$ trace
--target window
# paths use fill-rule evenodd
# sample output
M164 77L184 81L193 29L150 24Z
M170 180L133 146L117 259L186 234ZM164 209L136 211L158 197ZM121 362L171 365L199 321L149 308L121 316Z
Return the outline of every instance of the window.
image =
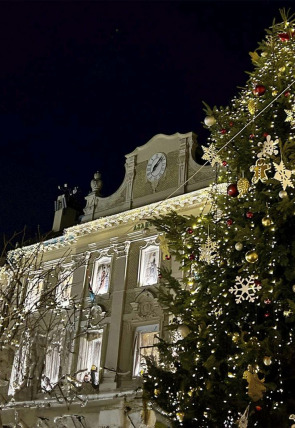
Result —
M24 337L15 353L9 385L8 394L14 396L16 391L22 387L25 383L28 371L29 365L30 340L29 334L25 332Z
M159 247L155 245L151 245L141 250L141 253L139 283L140 286L144 286L156 284L158 281L159 257Z
M56 300L59 306L65 307L69 306L71 293L71 289L73 278L73 274L69 271L64 271L59 277L59 282L56 288Z
M47 349L45 359L45 365L41 381L41 387L44 392L52 390L57 383L59 378L60 358L60 347L59 343L52 343Z
M43 279L37 278L35 278L30 280L28 284L26 296L24 304L25 309L28 313L30 311L32 312L36 310L38 305L43 287Z
M151 357L157 359L158 355L158 350L155 346L158 342L159 327L158 323L153 325L143 326L137 327L135 332L134 351L134 355L133 376L138 376L144 372L146 368L146 364L145 357Z
M110 278L111 258L104 257L95 261L94 268L91 283L92 292L96 295L107 293L109 290Z
M91 379L93 384L98 385L99 381L99 373L101 356L102 336L102 330L98 330L89 332L80 339L80 344L78 358L77 371L82 371L77 374L77 379L82 382L87 379L87 381ZM95 379L92 378L95 377Z

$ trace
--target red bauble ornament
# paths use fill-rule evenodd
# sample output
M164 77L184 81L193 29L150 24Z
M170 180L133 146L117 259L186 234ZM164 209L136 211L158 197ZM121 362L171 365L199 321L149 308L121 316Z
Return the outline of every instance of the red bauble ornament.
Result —
M290 35L287 33L279 33L278 36L280 39L280 40L284 42L289 40L290 39Z
M264 135L262 136L266 138L269 134L266 132L265 132L262 134Z
M271 304L271 300L268 298L264 300L264 303L268 305Z
M235 183L231 184L227 187L227 194L230 196L234 197L238 196L239 193L237 188L237 184Z
M264 94L266 91L266 87L263 85L256 85L252 92L253 92L254 95L260 96L264 95Z
M256 407L255 405L255 409L258 411L261 411L262 409L262 407L257 405Z
M165 260L170 260L171 258L171 256L167 255L165 256Z
M253 212L249 211L246 213L246 216L248 219L252 219L254 215Z
M221 134L223 135L227 133L227 130L224 128L223 127L220 131Z
M269 311L268 313L267 311L264 315L265 318L268 318L270 315Z
M189 226L186 230L186 231L188 234L192 234L193 233L193 229L190 227Z
M227 161L222 161L222 164L225 168L227 165Z
M290 91L286 91L284 94L285 97L289 97L290 95Z
M250 134L249 138L252 139L256 136L254 134Z
M189 257L190 260L195 260L195 255L194 254L190 254Z
M234 122L232 121L231 122L230 120L229 125L231 128L234 124Z
M227 226L231 226L233 224L233 220L231 219L229 219L226 221L227 225Z

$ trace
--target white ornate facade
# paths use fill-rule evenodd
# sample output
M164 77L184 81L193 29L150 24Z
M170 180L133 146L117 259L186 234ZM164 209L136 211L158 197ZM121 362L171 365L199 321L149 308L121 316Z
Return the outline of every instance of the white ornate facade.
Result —
M67 254L67 264L65 264L63 286L57 288L57 302L63 311L71 311L71 299L81 302L70 331L54 332L46 353L40 378L33 380L41 385L32 391L29 384L22 390L15 393L13 386L14 377L24 376L18 366L23 362L28 370L28 347L23 345L23 361L21 352L15 355L15 364L11 374L9 402L3 407L3 425L14 427L16 423L24 427L140 428L169 426L160 414L143 410L141 395L141 373L144 368L144 355L155 355L154 345L157 341L157 336L163 334L164 314L157 300L158 269L163 264L171 269L176 276L180 275L177 265L173 259L165 260L156 229L150 225L149 218L174 210L182 214L199 214L207 197L207 188L214 175L210 167L202 167L194 161L195 137L193 133L177 134L170 136L158 135L126 156L126 174L123 183L113 195L105 198L99 196L100 176L97 172L91 183L92 190L86 198L86 206L80 223L64 229L58 237L43 243L44 267ZM75 395L69 406L62 400L58 401L50 392L63 376L67 376L69 382L75 383ZM54 226L56 231L66 206L58 205ZM83 260L72 273L70 269L78 260ZM34 294L27 303L33 305L38 297ZM25 251L32 251L33 247L27 247Z

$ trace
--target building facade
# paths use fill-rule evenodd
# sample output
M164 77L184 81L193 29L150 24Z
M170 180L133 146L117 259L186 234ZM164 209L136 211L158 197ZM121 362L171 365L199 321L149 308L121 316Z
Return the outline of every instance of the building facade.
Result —
M208 196L208 185L214 179L211 167L202 167L195 162L196 136L191 132L186 134L158 135L126 156L126 173L122 184L114 194L104 198L100 196L101 183L100 174L95 172L91 185L91 192L87 195L84 213L77 222L74 210L68 206L65 196L61 195L56 202L53 228L54 232L63 231L58 236L42 243L42 259L39 270L52 272L58 266L58 283L55 289L55 301L58 308L57 315L62 321L55 323L47 332L46 337L26 340L24 333L19 346L15 351L8 385L0 386L1 392L7 399L2 405L2 422L4 427L74 427L95 428L168 427L169 423L160 412L150 410L147 403L142 400L142 374L145 369L145 356L156 357L157 336L164 336L167 317L157 300L157 287L159 283L159 268L166 265L176 277L182 277L177 263L168 255L161 236L151 224L150 219L174 210L183 215L199 215ZM39 276L27 286L26 307L33 312L34 304L38 313L38 298L46 292L46 281ZM44 352L32 369L32 343L44 342ZM36 247L30 246L25 251L33 252Z

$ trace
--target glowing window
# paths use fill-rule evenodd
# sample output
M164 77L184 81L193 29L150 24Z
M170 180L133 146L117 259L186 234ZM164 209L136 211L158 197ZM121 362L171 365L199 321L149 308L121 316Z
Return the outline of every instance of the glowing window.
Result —
M133 376L138 376L146 371L146 356L157 360L158 356L158 350L156 346L154 346L158 343L159 327L158 323L153 325L143 326L137 327L135 332L134 351Z
M102 330L90 332L85 335L81 337L80 342L78 358L77 371L80 371L77 374L77 379L82 382L87 379L88 381L92 380L92 382L97 385L99 381L99 373L101 356L102 338ZM96 370L95 379L92 379L91 377Z
M158 280L159 258L159 246L151 245L141 250L140 260L140 264L139 285L142 286L157 284Z
M111 262L111 258L104 258L96 260L96 261L94 265L93 276L92 274L91 285L92 291L95 295L104 294L108 292L109 291L110 279Z

